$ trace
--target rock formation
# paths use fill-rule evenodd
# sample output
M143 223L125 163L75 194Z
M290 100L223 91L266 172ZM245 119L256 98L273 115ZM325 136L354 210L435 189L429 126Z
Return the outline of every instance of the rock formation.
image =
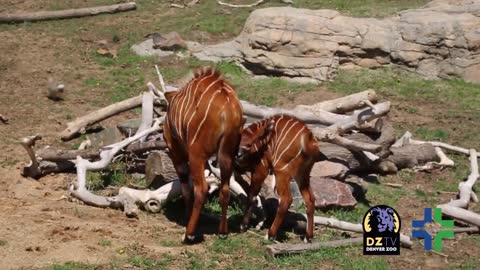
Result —
M472 82L480 82L480 1L470 0L437 0L429 3L420 9L403 11L385 19L347 17L334 10L313 10L288 7L277 7L258 9L252 12L239 36L228 42L221 44L206 46L194 55L203 60L217 61L226 59L235 61L254 74L309 79L320 81L330 80L334 78L338 70L360 67L371 68L392 65L415 72L430 79L457 76Z

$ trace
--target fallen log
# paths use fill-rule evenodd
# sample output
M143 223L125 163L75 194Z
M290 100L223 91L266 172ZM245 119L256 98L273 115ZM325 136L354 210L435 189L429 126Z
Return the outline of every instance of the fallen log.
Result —
M412 133L408 131L398 139L392 146L393 147L398 147L402 145L409 144L423 144L428 143L434 145L432 146L438 147L455 152L462 153L466 155L470 155L470 151L469 149L451 145L446 143L434 141L424 141L412 139ZM477 158L480 158L480 155L478 155Z
M72 139L76 135L80 132L87 126L92 125L110 117L117 114L137 107L142 104L142 95L139 95L108 106L96 111L90 113L84 116L78 118L71 122L67 123L67 128L60 133L60 138L64 141Z
M75 150L61 150L49 148L45 148L38 151L36 155L39 160L54 161L75 160L77 156L79 156L85 159L94 159L100 157L100 151L95 149ZM144 142L136 142L128 145L124 150L125 152L129 152L137 154L143 153L149 151L166 149L166 145L164 141L148 141Z
M429 162L439 160L437 155L435 151L435 147L430 144L424 144L420 145L405 145L401 147L390 147L391 154L387 157L379 162L378 166L379 172L387 174L388 173L395 173L405 168L414 168Z
M264 0L259 0L254 3L250 4L238 5L226 3L221 1L217 1L217 3L221 5L230 7L234 8L238 8L251 7L257 6L264 2Z
M115 13L128 11L136 9L136 2L130 2L126 3L118 4L113 5L92 7L76 9L61 10L55 11L43 11L30 13L10 14L0 14L0 22L4 22L8 23L13 22L20 22L35 21L50 20L59 19L74 18L97 15L107 13Z
M369 89L358 93L335 99L325 101L311 105L299 105L294 109L300 109L307 110L312 112L321 111L325 111L335 113L346 113L366 106L365 101L376 102L378 101L378 96L374 90Z
M283 255L299 254L309 250L316 250L320 249L324 247L336 247L350 245L354 244L363 243L363 237L356 237L358 238L343 239L324 242L311 243L307 244L288 244L282 243L269 245L266 247L267 255L273 258L278 256Z
M351 149L358 150L363 150L371 152L377 152L382 148L379 145L375 146L364 143L352 141L349 144L345 143L345 138L339 140L339 136L363 124L383 116L387 114L390 110L390 102L385 102L378 104L374 105L374 108L370 108L362 110L356 110L353 114L348 116L345 120L339 121L334 124L329 126L326 128L313 128L312 132L319 140L327 142L332 142L346 147Z

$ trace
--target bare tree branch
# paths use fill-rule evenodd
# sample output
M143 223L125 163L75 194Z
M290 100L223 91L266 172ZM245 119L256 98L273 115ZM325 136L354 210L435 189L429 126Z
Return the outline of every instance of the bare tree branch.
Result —
M256 2L251 4L241 5L237 5L225 3L221 1L217 1L217 3L221 5L230 7L235 8L241 8L252 7L257 6L263 3L265 1L263 0L259 0Z
M5 14L0 15L0 22L17 22L34 21L49 20L58 19L73 18L89 16L97 15L105 13L114 13L128 11L136 9L136 2L129 2L125 3L107 6L101 6L84 8L53 11L43 11L30 13L12 14Z

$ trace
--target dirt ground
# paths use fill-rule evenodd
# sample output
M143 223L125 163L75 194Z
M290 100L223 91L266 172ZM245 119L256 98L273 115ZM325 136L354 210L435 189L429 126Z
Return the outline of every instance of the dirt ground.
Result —
M79 116L110 103L98 89L86 88L81 81L92 75L105 73L103 69L87 56L93 45L89 42L79 42L79 38L72 38L34 30L26 26L0 28L0 113L9 118L9 124L0 124L0 241L0 269L33 269L72 261L100 265L117 261L124 262L126 254L143 254L162 257L167 254L180 258L187 257L189 253L205 254L210 250L208 245L183 246L178 243L185 228L161 213L154 215L142 213L138 219L127 218L121 211L89 207L63 198L75 175L70 174L47 175L38 181L21 177L20 170L29 161L25 151L18 143L18 139L41 132L43 138L38 144L70 149L71 143L61 142L56 134L63 130L68 121L66 115ZM413 250L403 249L400 258L392 257L386 258L392 269L443 269L470 259L477 260L480 252L480 240L471 241L466 234L457 236L454 240L444 241L444 256L425 252L417 241ZM406 196L397 208L405 222L402 232L410 235L409 221L423 216L423 207L431 207L428 201ZM392 113L392 121L400 125L426 124L432 123L435 112L425 108L415 118L396 107ZM48 76L59 78L66 84L67 96L66 101L54 102L45 97ZM340 94L331 92L320 86L317 91L301 93L289 107L298 104L306 104L340 96ZM405 185L406 189L420 188L427 190L433 187L432 181L436 176L419 173ZM0 6L8 9L33 10L41 7L40 1L2 1ZM138 115L134 112L128 112L103 122L107 126ZM130 21L138 20L139 25L149 23L133 13L125 16ZM182 260L172 260L167 268L185 268ZM122 22L121 17L113 16L110 20L101 22L109 25ZM112 243L105 246L99 244L102 239L110 239ZM336 269L335 264L325 263L324 269ZM100 38L86 32L83 38ZM453 195L439 195L447 202ZM280 268L268 263L264 268L275 269ZM94 104L87 99L95 99L100 101ZM124 268L122 263L117 269ZM456 123L444 123L451 126Z

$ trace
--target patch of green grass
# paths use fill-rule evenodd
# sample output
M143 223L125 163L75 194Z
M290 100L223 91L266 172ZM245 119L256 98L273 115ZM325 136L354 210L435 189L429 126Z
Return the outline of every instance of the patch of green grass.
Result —
M6 246L8 243L6 240L2 239L0 239L0 247Z
M215 197L209 197L204 206L204 211L207 213L213 214L217 214L217 215L221 214L221 206L220 201L218 196L213 196ZM229 206L227 210L227 214L230 216L235 215L242 215L243 211L240 204L237 201L231 200Z
M480 268L480 259L476 258L467 258L469 259L462 260L462 261L458 263L454 263L448 266L448 269L452 269L471 270L475 270Z
M415 189L414 193L417 199L419 199L431 205L435 204L437 203L439 199L436 192L432 191L427 191L419 189Z
M186 255L189 260L187 265L186 265L185 269L195 269L193 270L202 269L212 269L216 267L218 263L219 258L215 255L211 255L208 259L206 258L201 257L199 254L188 251L184 253L186 254Z
M224 254L233 254L237 253L241 250L247 254L252 257L260 257L264 254L259 250L252 246L250 241L246 238L241 236L230 236L225 239L216 239L210 246L211 250L217 253Z
M454 192L458 191L458 181L455 181L446 177L441 177L435 181L435 191L437 192L441 191L450 192Z
M115 168L115 164L112 164L105 170L97 172L93 171L91 172L87 172L87 189L94 191L100 190L110 185L113 186L122 186L126 184L129 177L123 169Z
M286 99L284 102L288 103L293 101L300 91L312 91L317 87L313 84L303 84L291 82L281 78L270 77L268 78L253 79L239 67L232 62L226 61L222 61L217 66L222 71L229 82L238 90L238 94L241 99L249 101L259 105L264 105L269 106L278 105L279 97L282 97Z
M415 175L416 173L412 169L407 168L400 170L398 173L398 175L402 181L403 182L411 182L415 179Z
M302 256L295 255L291 256L282 256L273 260L274 263L284 269L317 269L320 262L329 262L343 269L390 269L387 263L384 259L378 258L364 258L360 256L355 256L356 253L361 245L357 245L355 246L339 247L335 248L321 249L317 251L312 251L303 253ZM345 254L351 254L348 256Z
M96 270L97 268L97 266L92 265L88 264L73 262L66 262L68 263L60 264L55 264L48 267L47 270Z
M366 195L368 200L370 200L372 205L381 204L385 204L394 207L396 206L399 199L408 193L402 189L394 189L390 188L380 185L375 184L371 184Z
M143 257L138 255L133 257L129 259L129 263L134 266L144 270L162 269L166 269L167 265L167 263L173 259L173 257L167 254L163 256L161 260L157 260Z
M390 68L382 68L374 70L363 69L352 71L340 71L335 79L331 82L325 82L329 89L345 94L350 94L371 88L387 98L392 97L405 101L427 102L448 108L451 110L458 109L462 111L476 112L480 116L480 112L477 105L480 101L480 87L474 84L468 83L458 79L440 80L427 80L419 76L406 71Z
M357 17L383 17L391 15L399 11L407 9L419 7L430 1L426 0L407 0L389 1L367 0L296 0L293 5L294 7L314 9L334 9L344 14Z
M417 114L421 115L420 121L424 122L428 128L420 127L413 116L408 120L402 117L405 121L394 125L397 136L401 136L407 130L411 131L417 139L424 138L441 141L446 141L450 144L466 147L479 148L480 142L474 119L480 118L480 111L478 107L480 100L480 86L457 79L433 80L427 80L415 74L393 68L383 68L375 70L368 70L364 69L352 71L340 71L335 81L323 83L331 90L344 94L356 93L370 88L375 90L382 100L388 100L392 102L392 110L407 110L413 107L419 109Z
M159 243L161 246L168 247L173 247L182 246L183 244L179 241L171 239L162 239L164 240L160 240Z
M133 52L130 49L132 42L126 42L126 44L121 47L116 58L101 56L93 52L91 56L96 63L104 67L107 71L107 75L100 83L98 79L88 78L83 82L89 87L100 87L107 89L107 94L110 96L111 102L118 102L138 94L145 88L145 73L153 75L154 57L146 57L137 55Z
M111 246L112 242L110 239L107 239L103 238L99 240L98 245L102 246L103 247Z
M327 217L332 216L340 220L356 223L360 222L368 208L364 205L359 203L354 209L335 209L329 210L323 213L320 212L319 214Z
M100 85L100 83L97 79L93 78L88 78L84 80L84 84L89 87L96 87Z
M440 129L433 129L422 127L419 128L414 131L414 136L416 135L422 139L429 141L444 141L444 142L448 139L449 135L447 131Z

